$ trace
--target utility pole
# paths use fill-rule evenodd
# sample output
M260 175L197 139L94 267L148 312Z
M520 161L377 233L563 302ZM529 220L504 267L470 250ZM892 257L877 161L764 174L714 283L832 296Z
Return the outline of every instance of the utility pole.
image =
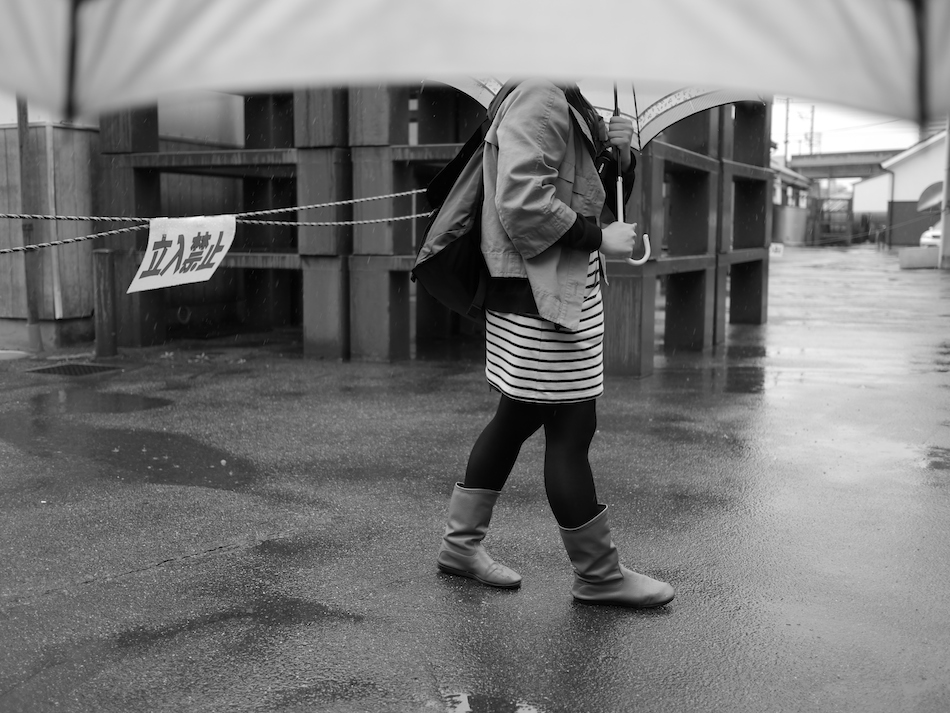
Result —
M18 95L16 99L18 133L21 204L21 213L38 213L41 204L38 181L34 179L35 173L36 161L29 135L29 122L27 101ZM24 253L24 276L27 311L27 327L30 352L43 353L43 345L40 327L40 308L42 301L42 256L39 250L29 250ZM23 242L24 246L35 244L34 231L34 224L32 220L21 220Z
M814 153L814 129L815 111L815 107L813 104L811 107L810 131L809 134L809 153L812 154Z
M785 127L784 146L784 164L787 168L789 157L789 124L790 102L790 97L786 97Z

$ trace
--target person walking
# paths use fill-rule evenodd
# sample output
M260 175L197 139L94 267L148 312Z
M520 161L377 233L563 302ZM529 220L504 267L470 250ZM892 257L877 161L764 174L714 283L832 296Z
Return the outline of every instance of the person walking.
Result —
M634 129L628 117L614 116L607 125L574 84L563 85L529 78L501 91L488 112L493 119L485 137L481 246L490 276L485 302L486 380L500 395L497 410L472 447L464 478L453 490L436 566L444 573L471 578L491 587L518 588L523 580L517 572L493 560L483 545L495 505L525 441L543 426L545 437L544 488L575 574L571 595L580 602L642 608L662 606L674 598L672 586L622 566L608 523L608 507L599 501L587 453L597 426L596 400L603 392L603 348L604 322L601 284L605 277L603 256L629 258L639 243L635 225L616 220L605 209L621 171L625 199L632 192L636 162L630 147Z

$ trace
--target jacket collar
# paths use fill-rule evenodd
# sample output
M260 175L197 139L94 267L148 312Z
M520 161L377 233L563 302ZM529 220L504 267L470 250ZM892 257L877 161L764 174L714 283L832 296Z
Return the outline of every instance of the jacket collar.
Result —
M588 150L592 157L595 156L596 150L591 133L586 121L580 113L574 107L569 105L569 109L576 125L580 128L585 142L587 146Z

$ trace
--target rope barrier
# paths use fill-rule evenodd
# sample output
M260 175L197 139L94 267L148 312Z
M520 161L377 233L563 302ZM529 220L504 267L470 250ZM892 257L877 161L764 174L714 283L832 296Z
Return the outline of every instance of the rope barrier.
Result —
M426 192L427 189L415 189L412 190L376 196L343 200L297 207L278 208L259 211L239 213L235 214L238 218L254 216L275 214L292 211L302 211L320 208L332 207L386 199L413 195Z
M139 225L137 226L107 231L99 233L54 241L0 249L0 255L24 252L36 251L47 248L76 243L93 239L126 233L144 229L149 225Z
M382 195L299 206L238 213L234 214L238 223L290 227L318 227L351 226L385 223L428 217L430 213L416 213L411 215L372 219L344 221L284 221L248 220L250 216L272 215L294 211L301 211L332 207L414 195L424 193L426 189L417 189ZM118 229L54 241L0 249L0 255L34 251L140 230L148 227L149 218L133 217L56 215L9 213L0 213L0 219L80 221L85 222L138 222L143 224L127 228Z
M408 196L424 193L427 189L416 189L412 190L375 196L305 205L238 213L234 214L238 219L256 216L272 215L294 211L302 211L368 202ZM89 216L7 213L0 213L0 219L41 220L47 220L93 222L141 222L146 223L151 219L139 217ZM342 223L325 223L335 225Z
M304 222L252 220L238 219L238 222L246 224L291 227L319 227L348 226L387 223L418 218L429 217L430 213L417 213L410 215L387 218L371 219L352 221L326 221L318 222L314 221ZM76 243L99 238L131 232L144 229L150 226L146 224L125 228L112 230L88 235L41 243L0 249L0 255L27 252Z
M323 221L319 222L309 221L299 221L295 222L287 221L276 221L250 220L238 218L237 222L245 224L262 225L289 226L317 227L338 226L348 226L394 222L403 220L407 220L425 217L429 217L431 213L427 212L425 213L419 213L403 216L384 218L347 221Z
M100 222L138 222L147 223L150 219L137 217L112 217L90 216L70 216L35 214L0 213L0 219L7 218L5 219L65 221Z
M263 225L289 227L323 227L364 225L385 223L429 217L430 212L384 218L346 221L273 221L247 219L251 216L272 215L294 211L298 212L414 195L424 193L427 189L417 189L382 195L299 206L238 213L234 214L238 222L253 225ZM0 248L0 255L33 251L141 230L148 227L149 218L132 217L56 215L8 213L0 213L0 219L77 221L82 222L137 222L142 224L126 228L118 229L71 238L10 248ZM918 217L888 226L888 231L917 222ZM855 238L870 237L870 234L861 233L850 237ZM950 212L949 206L940 212ZM834 240L818 242L838 242Z

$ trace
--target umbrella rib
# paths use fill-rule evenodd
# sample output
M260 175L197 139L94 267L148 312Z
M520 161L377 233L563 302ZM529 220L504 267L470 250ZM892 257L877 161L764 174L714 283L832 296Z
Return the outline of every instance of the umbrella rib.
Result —
M640 124L640 116L637 104L637 99L636 94L635 83L631 83L631 87L634 103L634 114L636 118L637 128L637 137L639 146L639 150L642 154L643 149L642 134Z

